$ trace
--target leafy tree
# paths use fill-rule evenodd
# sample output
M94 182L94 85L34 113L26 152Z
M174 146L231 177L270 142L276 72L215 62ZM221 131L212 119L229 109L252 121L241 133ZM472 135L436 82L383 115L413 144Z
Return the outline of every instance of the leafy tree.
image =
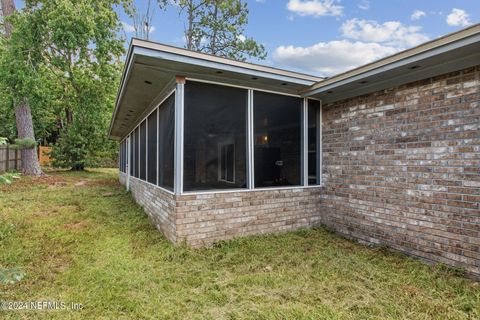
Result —
M114 102L121 66L121 57L124 53L124 39L119 37L120 25L118 16L113 7L123 5L126 10L130 5L129 0L26 0L24 9L17 16L13 23L15 28L27 35L23 40L15 40L22 42L24 47L29 46L31 54L35 59L35 68L25 68L28 72L25 77L30 84L29 88L36 98L32 100L36 108L47 108L55 114L60 136L53 148L54 165L71 168L75 170L82 170L88 165L96 165L98 155L115 154L115 143L107 140L106 134Z
M266 58L266 52L264 46L258 43L252 38L246 37L244 34L246 26L248 22L248 8L246 3L239 0L176 0L181 13L186 15L185 37L186 41L186 48L215 55L243 61L250 57L262 59Z
M4 20L2 27L3 35L0 40L0 98L13 108L16 122L16 130L19 138L35 140L33 124L29 98L35 90L36 81L40 79L35 76L37 71L39 59L38 52L35 52L36 44L35 35L31 33L23 34L23 28L19 28L17 22L21 19L16 19L16 8L13 0L1 0L1 9ZM35 148L26 148L21 150L22 160L22 172L26 175L41 175L42 173Z

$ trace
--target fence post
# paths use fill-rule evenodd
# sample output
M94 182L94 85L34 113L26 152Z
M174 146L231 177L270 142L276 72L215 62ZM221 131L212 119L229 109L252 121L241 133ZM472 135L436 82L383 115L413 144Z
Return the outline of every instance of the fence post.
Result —
M14 169L17 170L18 170L18 149L15 149L15 160Z
M5 172L8 172L9 170L10 157L9 152L9 146L7 143L6 150L6 159Z

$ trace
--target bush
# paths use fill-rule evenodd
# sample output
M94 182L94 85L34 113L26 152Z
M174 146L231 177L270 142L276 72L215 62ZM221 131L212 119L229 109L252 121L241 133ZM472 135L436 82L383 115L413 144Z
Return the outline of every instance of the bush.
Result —
M15 139L15 144L11 146L18 149L31 149L35 148L37 144L35 140L30 138L24 138L22 139Z

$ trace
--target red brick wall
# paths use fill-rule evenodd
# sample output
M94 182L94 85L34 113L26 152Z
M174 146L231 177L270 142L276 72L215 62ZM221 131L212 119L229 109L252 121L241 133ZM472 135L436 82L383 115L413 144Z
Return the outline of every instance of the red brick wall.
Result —
M480 66L323 106L323 173L325 185L320 212L323 223L344 235L364 242L385 245L424 259L464 268L471 274L480 275L480 97Z

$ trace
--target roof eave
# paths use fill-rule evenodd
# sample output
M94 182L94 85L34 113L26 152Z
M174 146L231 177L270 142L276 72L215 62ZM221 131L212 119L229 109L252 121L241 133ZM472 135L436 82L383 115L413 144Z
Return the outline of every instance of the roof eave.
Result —
M406 50L352 70L339 74L327 79L320 81L303 91L303 95L309 96L329 91L335 88L350 82L360 81L364 78L377 74L382 73L403 65L407 65L426 58L473 43L480 41L480 23L470 27L425 43L413 48Z

